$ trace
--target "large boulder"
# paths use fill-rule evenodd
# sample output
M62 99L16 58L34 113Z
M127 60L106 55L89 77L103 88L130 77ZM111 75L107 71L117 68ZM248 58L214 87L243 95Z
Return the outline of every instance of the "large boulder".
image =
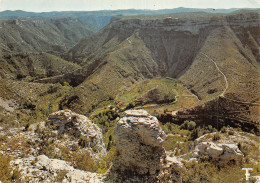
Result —
M89 147L93 149L96 153L101 153L102 155L106 155L106 151L104 142L103 141L102 130L95 124L90 121L86 116L75 113L70 110L62 110L53 113L49 115L48 121L47 125L48 125L55 130L57 130L58 134L67 134L77 138L78 139L81 137L87 140L88 142Z
M115 131L115 135L117 139L117 154L114 160L111 168L107 175L107 179L113 182L156 182L163 178L162 177L166 176L165 172L166 172L172 175L172 167L176 167L181 166L179 162L172 158L166 158L165 148L164 150L163 144L166 138L166 135L159 125L159 122L156 117L152 116L143 110L129 110L125 112L125 116L119 120L116 126Z
M241 163L243 159L244 155L243 154L239 149L237 145L233 144L229 144L221 143L216 144L213 142L199 142L195 147L195 149L193 153L193 157L198 158L205 154L206 153L213 159L219 160L221 164L222 163L227 163L231 161L235 162L236 163Z

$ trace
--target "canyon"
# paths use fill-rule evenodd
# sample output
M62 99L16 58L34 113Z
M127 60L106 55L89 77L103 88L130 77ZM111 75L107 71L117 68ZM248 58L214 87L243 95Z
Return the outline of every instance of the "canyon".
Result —
M0 56L0 162L0 181L49 182L219 182L232 182L243 179L240 170L242 166L254 166L254 175L259 174L258 161L260 93L260 53L260 10L240 10L232 12L209 13L209 10L201 11L186 10L181 12L164 14L165 11L139 11L129 10L114 12L58 12L54 13L6 12L0 13ZM231 175L236 175L236 180Z

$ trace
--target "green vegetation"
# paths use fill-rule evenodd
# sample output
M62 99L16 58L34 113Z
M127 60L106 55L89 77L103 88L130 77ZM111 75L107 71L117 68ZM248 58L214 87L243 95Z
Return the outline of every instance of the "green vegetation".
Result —
M212 140L215 141L219 140L221 138L219 134L220 133L217 133L213 135Z
M133 105L134 106L142 106L146 104L155 104L170 103L175 101L176 100L175 96L177 95L176 86L177 88L177 81L173 79L161 78L157 78L155 79L147 80L137 84L134 88L126 92L117 99L119 101L123 102L125 106Z
M2 125L5 124L10 127L11 126L17 125L16 119L18 121L20 126L28 126L33 123L41 121L46 119L49 114L60 109L60 103L71 90L71 86L63 86L60 84L44 84L21 81L18 81L2 80L2 88L8 92L1 94L0 92L0 97L3 96L12 97L12 100L15 101L14 111L10 114L6 114L2 113L0 115L0 121Z
M239 166L237 165L225 165L221 167L220 168L216 162L211 161L206 155L202 157L201 157L198 163L194 161L187 162L183 162L186 168L186 172L185 170L182 175L182 179L184 183L203 182L207 183L205 182L219 183L217 182L226 183L235 183L239 182L246 183L245 177L245 173L246 172L242 171L242 167L249 167L254 169L251 173L250 171L251 176L255 176L260 174L260 168L259 164L244 164ZM251 179L252 183L256 180Z
M57 182L62 182L65 176L68 172L65 170L61 170L57 172L57 176L56 176L54 181Z
M89 26L75 18L66 18L25 18L21 19L19 18L15 19L1 20L1 24L6 24L1 29L0 40L2 44L2 50L14 52L39 52L43 51L46 52L61 53L65 51L72 46L81 39L91 34L93 32L89 30Z
M8 78L22 80L31 82L32 81L39 79L63 74L68 73L80 68L80 66L74 63L69 62L57 56L47 53L42 52L40 53L17 53L14 52L10 53L4 53L0 58L0 63L2 66L0 69L0 75L4 78Z
M20 181L19 182L20 173L16 170L12 171L12 169L10 165L10 163L9 165L11 159L10 158L5 156L2 154L0 154L0 181L4 182L2 183L14 182L19 183Z
M206 133L206 131L199 128L200 127L196 128L196 123L192 121L185 121L182 125L178 125L173 123L167 123L162 126L162 129L166 132L167 136L167 138L164 145L165 149L169 151L169 150L174 151L174 154L172 155L183 155L189 152L189 148L196 136L196 138L197 138L205 133ZM196 134L193 133L197 132L196 133Z

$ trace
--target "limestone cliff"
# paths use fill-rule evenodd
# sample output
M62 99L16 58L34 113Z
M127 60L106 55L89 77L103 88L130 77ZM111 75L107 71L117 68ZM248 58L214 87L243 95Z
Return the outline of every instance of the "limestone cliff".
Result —
M257 98L259 83L256 81L259 76L259 46L260 42L259 35L260 27L258 11L231 15L208 14L202 13L184 14L186 15L175 14L162 17L138 17L116 18L107 26L99 32L90 37L83 39L68 52L68 57L84 67L76 72L65 75L63 78L74 86L78 86L71 95L78 96L81 100L83 106L89 105L85 98L89 98L95 106L100 102L96 98L104 98L115 97L118 93L122 92L122 88L129 88L133 84L141 80L158 76L168 76L180 79L193 94L197 95L199 99L206 100L211 100L221 95L225 88L225 81L221 73L224 73L230 86L226 91L231 97L251 102ZM254 91L244 96L243 92ZM219 72L214 62L215 62L221 72ZM94 96L89 94L94 92ZM253 78L249 81L248 82L248 78Z
M125 112L125 116L118 121L115 131L115 134L117 138L117 154L114 160L111 168L107 175L107 180L114 182L160 182L165 179L172 180L177 180L180 178L179 172L182 166L180 162L173 158L167 157L164 149L163 144L166 138L166 135L159 125L159 122L156 117L150 115L144 110L129 110Z

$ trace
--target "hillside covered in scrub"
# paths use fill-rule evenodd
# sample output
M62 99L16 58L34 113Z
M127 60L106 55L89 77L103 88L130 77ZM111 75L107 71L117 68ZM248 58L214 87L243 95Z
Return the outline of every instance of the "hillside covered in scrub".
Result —
M94 182L166 182L229 182L245 181L241 167L253 167L252 176L260 175L258 146L260 131L260 120L259 116L260 104L260 64L260 10L217 10L213 13L209 10L180 8L171 10L130 10L83 12L62 12L34 13L19 11L10 11L0 12L0 172L0 181L5 182L15 181L20 182L75 182L79 181Z

